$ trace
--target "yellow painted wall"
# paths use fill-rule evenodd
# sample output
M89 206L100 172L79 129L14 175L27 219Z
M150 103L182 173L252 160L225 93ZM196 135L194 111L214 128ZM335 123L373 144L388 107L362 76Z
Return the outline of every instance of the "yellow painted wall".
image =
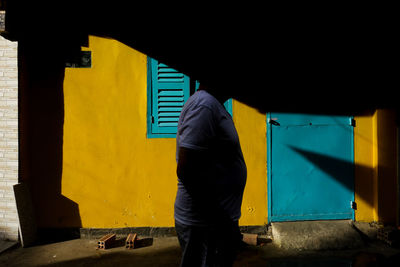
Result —
M355 201L357 204L357 209L355 212L355 217L357 221L377 221L377 216L374 205L375 201L374 196L375 195L374 186L376 178L375 169L374 151L376 150L376 140L374 134L374 115L367 115L365 116L361 116L355 117L356 125L354 129L354 152L355 174Z
M396 215L398 211L397 202L397 140L396 115L394 111L377 109L372 115L356 117L356 126L354 130L355 160L355 199L358 206L356 213L356 221L378 221L386 223L396 223L397 218Z
M111 227L174 226L173 207L177 184L175 156L175 138L160 139L156 138L150 139L146 138L147 124L147 56L117 41L91 36L89 42L92 53L92 69L66 68L64 86L65 115L63 149L63 161L62 194L79 205L82 227L91 227L106 228ZM246 187L241 224L250 225L261 225L265 223L267 210L266 177L265 115L261 115L254 110L238 102L234 102L234 117L244 119L235 119L248 169L248 182Z
M78 204L81 217L82 227L169 226L173 225L173 205L176 189L175 139L146 139L147 87L147 57L129 47L114 40L95 37L90 37L89 41L92 54L92 69L66 69L64 84L65 112L63 158L62 194Z
M177 185L174 138L152 139L147 138L147 56L115 40L90 36L88 49L92 51L92 69L67 68L65 72L64 87L65 114L63 148L62 195L78 205L81 225L70 225L67 217L59 226L75 226L100 228L149 226L169 227L174 225L173 208ZM266 117L254 109L234 100L233 105L233 115L248 170L248 175L242 208L241 225L264 225L267 221L267 174ZM378 129L389 123L376 113L373 115L356 117L356 126L354 130L355 160L355 199L358 205L356 220L363 221L379 220L378 203L379 199L378 180L379 173L378 160L392 164L389 154L382 154L378 148L378 133L383 139L386 132ZM382 147L392 144L380 142Z
M240 221L240 225L262 225L267 223L267 215L268 211L267 198L267 161L266 157L267 153L266 140L266 116L258 112L254 109L234 100L233 111L233 119L238 132L242 149L248 172L246 185L242 207L242 217Z

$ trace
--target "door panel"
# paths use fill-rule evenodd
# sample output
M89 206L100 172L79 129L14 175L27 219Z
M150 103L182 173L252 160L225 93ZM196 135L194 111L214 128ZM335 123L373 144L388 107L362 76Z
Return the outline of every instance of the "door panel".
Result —
M351 125L351 118L339 116L328 116L270 113L269 118L273 123L268 124L269 153L268 157L269 185L269 220L274 221L285 221L331 219L352 219L354 215L350 202L354 200L353 149L353 129Z

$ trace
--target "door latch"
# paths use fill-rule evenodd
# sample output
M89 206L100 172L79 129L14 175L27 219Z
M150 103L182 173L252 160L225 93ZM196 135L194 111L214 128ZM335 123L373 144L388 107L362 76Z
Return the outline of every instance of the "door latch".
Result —
M269 119L269 121L268 121L271 125L280 126L280 123L273 119Z

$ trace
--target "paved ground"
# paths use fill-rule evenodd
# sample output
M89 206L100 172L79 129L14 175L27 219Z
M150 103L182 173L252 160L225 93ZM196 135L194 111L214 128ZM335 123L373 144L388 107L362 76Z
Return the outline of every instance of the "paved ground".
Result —
M19 243L12 241L4 241L0 240L0 254L5 251L17 245Z
M120 266L179 266L180 256L180 249L176 237L155 238L152 246L132 250L128 250L121 246L106 250L96 250L97 240L80 239L37 246L26 248L16 247L0 254L0 266L111 266L115 267ZM277 248L272 242L263 246L247 247L238 256L235 267L248 266L321 266L325 267L336 266L400 266L400 249L393 249L381 243L375 243L367 245L361 249L345 250L307 251L297 249L285 250Z

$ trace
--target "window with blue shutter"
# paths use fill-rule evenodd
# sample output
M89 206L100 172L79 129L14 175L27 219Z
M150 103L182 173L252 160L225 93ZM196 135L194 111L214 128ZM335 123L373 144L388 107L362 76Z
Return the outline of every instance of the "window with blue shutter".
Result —
M179 116L183 106L189 97L190 93L190 81L189 77L166 65L152 58L148 57L148 130L147 137L158 138L175 137L176 135Z
M148 57L148 92L147 96L148 106L147 131L147 136L150 138L175 138L176 136L179 117L184 104L190 96L190 78L174 69L152 58ZM232 115L232 98L223 103L227 111ZM199 82L195 81L193 86L196 91L199 86Z

